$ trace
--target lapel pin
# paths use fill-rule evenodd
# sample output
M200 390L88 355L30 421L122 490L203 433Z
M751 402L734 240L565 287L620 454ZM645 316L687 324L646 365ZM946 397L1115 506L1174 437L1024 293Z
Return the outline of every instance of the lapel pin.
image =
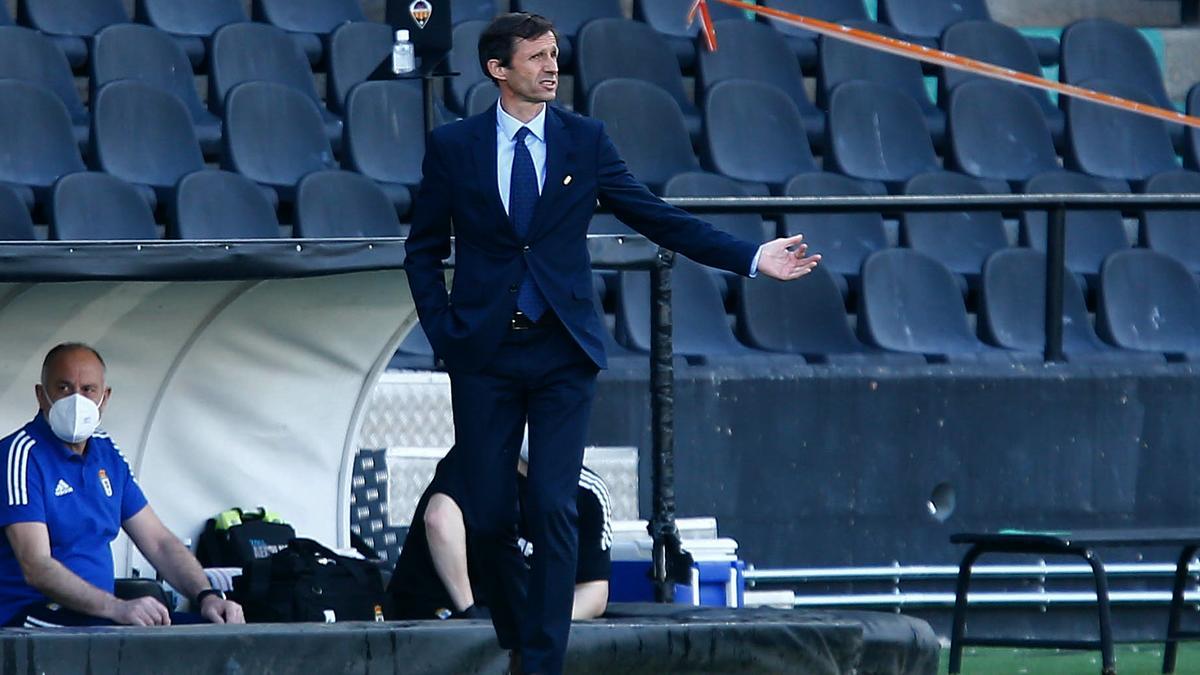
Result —
M563 181L563 185L566 186L570 185L573 179L571 175L567 175L564 179Z

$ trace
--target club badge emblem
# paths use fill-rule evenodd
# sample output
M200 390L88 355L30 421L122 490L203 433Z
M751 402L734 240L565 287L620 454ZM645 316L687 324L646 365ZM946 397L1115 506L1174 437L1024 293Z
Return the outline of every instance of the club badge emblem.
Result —
M419 29L423 29L431 18L434 9L428 0L414 0L409 6L409 13Z

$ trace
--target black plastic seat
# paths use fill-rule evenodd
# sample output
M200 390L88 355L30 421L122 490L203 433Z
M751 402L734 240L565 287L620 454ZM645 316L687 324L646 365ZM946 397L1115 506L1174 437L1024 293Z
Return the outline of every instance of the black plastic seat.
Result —
M621 19L624 15L619 0L512 0L512 11L521 11L544 16L553 22L560 37L559 52L559 67L565 72L573 72L576 63L582 29L590 22L600 19Z
M460 114L468 114L467 97L472 87L481 83L492 84L480 67L478 57L478 43L480 35L490 22L490 19L465 21L454 26L452 38L453 45L448 56L448 66L452 71L460 73L458 77L448 78L445 85L445 94L446 102L451 109Z
M1068 120L1068 151L1064 159L1068 168L1106 179L1128 180L1138 186L1155 174L1179 169L1171 139L1164 121L1087 101L1069 99L1063 104ZM1146 91L1138 86L1113 80L1094 79L1085 81L1081 86L1142 103L1154 103Z
M591 92L599 83L609 79L626 78L645 80L667 91L679 105L686 121L690 137L696 142L701 132L700 113L688 98L684 89L682 75L677 61L663 37L646 24L626 19L613 18L592 20L579 31L575 86L575 111L590 113L586 108Z
M99 32L94 41L90 83L92 102L96 97L98 90L110 82L127 79L139 80L174 94L186 107L196 137L205 153L215 155L220 150L221 120L210 112L200 99L185 55L180 47L169 35L158 29L136 24L121 24L108 27Z
M817 80L817 104L832 110L832 96L841 85L859 80L887 85L909 97L918 107L923 123L935 145L941 145L945 132L945 115L930 98L926 88L920 64L916 61L821 36ZM848 26L895 38L902 38L892 27L869 21L845 22Z
M1046 255L1040 252L1027 249L1009 249L997 252L989 257L983 268L980 298L979 325L981 335L991 343L1009 349L1043 355L1045 345ZM1115 349L1098 338L1089 318L1083 292L1072 274L1064 277L1063 314L1063 352L1068 362L1161 362L1163 357Z
M424 152L424 105L421 91L402 81L364 82L353 89L347 101L347 127L345 151L348 167L365 175L378 183L401 215L406 214L412 203L412 196L420 182Z
M295 187L301 178L311 172L336 168L333 152L325 135L319 110L308 96L283 84L255 81L242 84L229 93L226 110L223 160L224 166L276 191L281 202L294 202Z
M845 294L850 286L857 289L862 264L872 253L889 247L888 240L881 213L866 212L827 213L817 212L784 214L784 236L803 234L811 252L822 254L821 267L840 276L834 279ZM843 175L828 173L800 174L787 183L784 194L788 196L866 196L870 193L861 183Z
M740 181L766 184L773 194L781 194L786 182L797 174L818 171L818 165L807 142L803 119L788 94L769 84L750 80L727 80L711 88L705 102L705 143L710 167L717 172Z
M104 173L82 172L65 176L57 182L53 190L49 213L50 217L49 238L53 240L71 241L80 240L157 240L158 234L152 211L135 187L115 177Z
M465 115L470 116L476 115L485 111L497 102L499 95L499 88L490 81L483 81L475 84L468 92L465 104L466 106Z
M808 362L835 364L923 364L926 360L920 355L888 352L863 344L852 332L835 275L822 265L818 265L806 278L792 282L782 282L764 277L738 279L737 333L742 342L762 350L803 355Z
M1120 211L1080 210L1068 210L1066 214L1065 233L1065 265L1070 272L1083 275L1092 290L1102 262L1108 254L1130 247ZM1089 176L1065 171L1036 176L1027 183L1025 192L1031 194L1078 193L1105 193L1104 185ZM1046 248L1047 217L1044 212L1026 211L1021 215L1020 244L1045 252Z
M848 21L865 21L869 19L863 0L761 0L761 5L786 12L837 23ZM807 70L816 66L818 58L818 35L786 22L767 17L765 20L785 36L803 68Z
M89 131L89 117L76 88L71 68L61 50L49 39L32 29L15 26L0 26L0 79L17 79L39 85L53 92L64 103L71 120L75 138L81 145L86 143Z
M305 238L340 238L353 237L376 238L401 236L400 224L390 199L372 180L360 174L346 171L322 171L307 175L301 180L297 189L295 236Z
M1040 355L1010 351L984 344L971 331L963 298L952 274L935 260L910 249L888 249L874 254L864 263L858 317L859 333L867 342L888 350L925 355L931 362L1006 363L1041 361Z
M255 183L244 177L227 171L203 170L185 176L179 183L175 199L172 203L167 224L167 236L172 239L199 240L218 240L247 238L262 239L279 237L279 223L274 210L264 193Z
M206 0L194 2L181 2L177 0L136 0L134 14L135 20L155 27L170 34L183 50L194 67L204 66L206 55L206 41L219 28L228 24L249 21L242 0Z
M769 357L767 353L751 349L737 341L730 329L716 279L708 269L679 255L672 270L673 338L674 353L687 359L689 363L703 364ZM622 271L619 279L616 324L618 339L626 346L638 352L648 353L650 349L650 306L649 273L641 271Z
M956 274L963 275L970 287L975 287L984 263L992 253L1010 246L1000 211L910 211L902 214L900 224L900 244L928 255ZM947 172L934 172L916 176L906 184L905 193L911 195L948 195L987 194L988 190L979 181L964 175Z
M808 97L798 61L790 57L790 50L783 36L765 24L734 19L720 22L715 26L719 37L719 48L716 52L700 51L697 64L697 100L703 100L703 93L723 81L734 79L752 79L771 84L788 94L801 116L809 143L815 147L821 147L825 140L825 116Z
M461 23L469 21L483 21L488 22L498 14L497 0L450 0L452 24L456 26Z
M88 40L106 26L119 23L128 23L130 19L122 0L17 0L17 19L19 24L37 29L52 39L64 53L73 68L84 66L88 58Z
M984 22L993 23L985 0L880 0L878 6L879 20L895 28L902 33L919 39L935 41L944 37L949 28L965 22ZM1028 38L1028 44L1042 64L1050 65L1058 59L1058 41L1050 38ZM943 42L943 50L959 53L945 47Z
M1080 85L1090 80L1103 79L1125 83L1144 90L1154 105L1170 110L1174 109L1165 87L1161 66L1149 42L1137 29L1107 19L1091 18L1074 22L1062 32L1061 47L1060 80L1066 83ZM1170 133L1174 142L1182 142L1183 126L1171 125Z
M269 23L287 31L313 64L321 63L324 57L325 50L323 41L337 28L345 23L367 21L358 0L251 0L251 20Z
M49 190L61 176L87 170L82 160L69 115L60 98L48 90L31 83L11 79L0 81L0 183L13 184L26 205L32 205L35 200L44 204L48 202Z
M224 26L214 34L211 50L208 102L214 111L224 114L226 99L232 89L243 82L268 81L288 86L308 97L315 105L321 117L327 138L335 145L339 145L342 133L342 119L324 107L318 96L312 71L301 49L286 32L275 26L259 23L243 23Z
M633 0L633 17L637 20L647 23L666 38L682 69L687 72L697 64L696 37L700 29L698 20L688 25L687 16L692 4L692 0ZM737 8L717 3L710 3L709 8L713 22L734 21L747 21L746 13ZM726 49L725 33L718 29L721 36L720 49ZM700 54L707 53L706 48L700 48Z
M91 158L96 167L128 182L148 187L152 192L149 203L166 203L179 180L187 174L204 168L204 160L191 123L191 118L183 103L172 93L138 80L121 80L102 86L93 103L93 125Z
M977 79L957 85L949 95L948 116L949 150L946 157L947 166L979 179L992 181L1003 180L1014 186L1020 186L1037 174L1060 170L1051 134L1033 98L1023 89L1007 83Z
M1043 77L1039 58L1029 40L1014 29L998 22L966 20L949 26L942 36L942 49L951 53L1004 67L1038 77ZM1065 143L1065 118L1061 110L1044 90L1026 87L1021 89L1029 94L1035 101L1056 144L1061 145ZM944 107L952 91L965 82L983 80L982 76L950 68L943 68L939 78L939 100ZM1057 61L1057 47L1053 51L1053 58ZM1056 45L1056 41L1047 40Z
M1200 358L1200 289L1195 278L1178 260L1159 252L1139 249L1116 252L1105 260L1101 275L1100 295L1097 307L1097 331L1108 341L1124 349L1162 353L1170 360L1184 360L1194 362Z
M843 84L834 91L829 104L829 155L826 162L828 168L830 158L837 171L859 179L880 181L886 184L890 192L899 193L905 182L917 174L939 170L940 166L918 105L913 99L895 87L868 81L854 81Z
M0 241L29 241L37 239L30 213L26 205L16 190L8 186L0 185Z
M1200 274L1200 229L1195 224L1200 221L1200 209L1192 211L1146 209L1140 212L1141 225L1139 237L1139 245L1172 256L1181 262L1194 274ZM1144 190L1150 194L1173 193L1200 194L1200 173L1180 170L1160 174L1148 180Z
M700 164L693 151L683 115L674 99L663 90L646 81L620 78L603 81L595 87L590 97L589 107L592 116L604 122L608 134L632 173L655 192L661 194L665 183L671 178L682 173L700 171Z
M12 17L7 8L7 3L3 3L5 4L0 4L0 25L12 25L13 23Z
M343 24L333 31L329 40L328 69L326 81L326 104L330 111L340 115L345 115L345 100L354 86L367 80L379 65L390 58L393 41L393 31L388 25L369 21L361 21ZM448 79L448 86L463 76ZM419 81L413 80L412 85L419 87Z

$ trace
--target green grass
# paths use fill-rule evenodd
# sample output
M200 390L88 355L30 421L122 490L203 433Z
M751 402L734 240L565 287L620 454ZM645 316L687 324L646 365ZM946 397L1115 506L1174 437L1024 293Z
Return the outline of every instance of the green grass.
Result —
M1101 672L1099 651L1073 651L1044 649L968 648L963 652L962 675L1095 675ZM1164 645L1160 644L1132 644L1118 645L1116 649L1117 672L1121 675L1156 675L1161 672ZM1181 643L1175 672L1181 675L1200 673L1200 643ZM941 651L939 673L948 673L949 647Z

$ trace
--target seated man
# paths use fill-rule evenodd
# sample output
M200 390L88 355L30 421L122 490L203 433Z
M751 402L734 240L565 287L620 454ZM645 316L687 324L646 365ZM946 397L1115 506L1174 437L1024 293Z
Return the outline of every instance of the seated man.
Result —
M106 367L98 352L85 344L68 343L55 346L45 357L35 394L39 411L32 421L0 442L0 451L7 454L7 482L4 498L0 500L0 524L7 536L0 539L0 623L9 626L42 627L121 624L138 625L166 625L172 622L172 613L156 599L145 597L124 601L114 596L114 564L110 545L122 527L144 556L173 587L193 600L193 606L207 620L216 623L243 623L242 608L211 587L193 554L166 528L148 504L117 444L98 426L113 392L105 383ZM185 614L176 620L190 621Z
M395 603L396 618L403 619L487 618L486 595L474 581L483 577L478 571L479 562L471 550L471 537L454 494L456 489L448 460L439 463L435 477L420 499L388 588ZM599 475L584 466L579 479L577 497L579 547L572 619L594 619L603 614L607 606L611 565L611 502L607 486ZM528 439L526 435L518 465L518 489L523 494L528 467ZM518 537L513 543L513 555L529 557L535 544ZM510 567L524 572L525 564Z

